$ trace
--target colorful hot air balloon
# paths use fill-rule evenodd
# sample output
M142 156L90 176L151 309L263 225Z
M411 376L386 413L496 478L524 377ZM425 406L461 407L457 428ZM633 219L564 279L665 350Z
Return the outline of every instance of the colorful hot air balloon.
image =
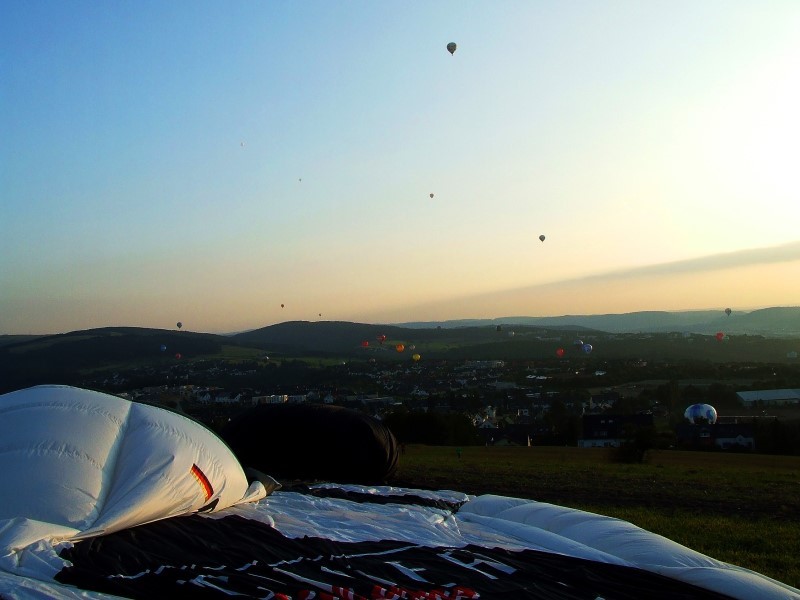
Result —
M421 357L420 354L416 353L412 355L412 359L416 362L420 360Z
M160 351L162 352L166 351L167 347L166 345L162 344L160 347Z
M556 355L559 357L563 357L565 353L565 350L562 348L558 348L556 351Z
M448 51L451 55L453 55L457 48L457 44L454 42L449 42L446 47Z
M175 356L176 359L181 359L182 357L183 356L179 353L176 353Z
M415 350L415 345L411 344L413 345L409 345L408 348L411 351Z
M587 354L591 353L593 349L592 345L588 343L584 343L582 347L583 352Z
M361 346L365 348L369 346L369 341L365 340L361 342Z
M387 338L387 336L382 334L377 336L377 339L380 343L381 345Z
M544 242L546 238L543 234L539 236L539 240L542 242Z
M725 335L723 332L717 332L715 336L718 341L722 341L724 339Z
M399 343L395 346L395 348L398 353L402 353L404 351L405 347L403 344Z

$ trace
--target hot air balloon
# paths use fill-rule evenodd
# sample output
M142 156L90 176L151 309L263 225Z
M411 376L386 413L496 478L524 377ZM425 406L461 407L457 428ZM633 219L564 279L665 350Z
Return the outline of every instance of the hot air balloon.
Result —
M402 353L404 351L405 347L403 344L397 344L395 347L395 348L398 353Z
M565 352L566 351L562 348L558 348L556 351L556 354L559 358L564 356Z
M698 403L690 406L685 410L684 415L685 418L694 424L703 423L714 424L717 420L718 414L715 408L708 404Z
M416 353L412 355L412 359L416 362L420 360L421 357L420 354Z
M411 344L413 345L409 345L408 348L411 351L415 350L415 345Z
M457 46L455 42L451 42L447 44L447 50L451 53L449 54L453 55L457 48Z
M543 234L539 236L539 240L542 242L544 242L546 238Z
M182 328L182 322L177 322L176 326L177 326L178 329Z
M282 302L281 307L282 308L284 308L284 304Z
M361 346L365 348L369 346L369 341L365 340L361 342Z
M725 335L723 332L717 332L715 336L718 341L722 341L724 339Z
M181 359L182 357L183 356L179 353L176 353L175 356L176 359Z
M584 343L582 347L583 352L587 354L591 353L593 349L592 345L588 343Z
M431 193L430 192L429 197L432 198L434 197L434 193Z
M387 336L382 334L377 336L377 339L380 343L381 345L387 338Z
M164 352L167 348L167 346L163 344L160 347L160 351Z
M730 316L731 312L732 312L731 308L726 308L725 311L726 315L729 316Z

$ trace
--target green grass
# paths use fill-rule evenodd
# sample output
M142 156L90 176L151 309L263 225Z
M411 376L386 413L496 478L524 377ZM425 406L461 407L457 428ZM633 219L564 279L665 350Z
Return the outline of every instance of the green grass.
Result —
M610 450L560 447L463 447L460 459L455 448L408 445L400 458L399 468L391 484L428 489L451 489L473 494L493 493L553 503L622 519L715 558L753 570L793 586L800 586L800 457L672 451L652 451L647 464L625 464L614 462Z

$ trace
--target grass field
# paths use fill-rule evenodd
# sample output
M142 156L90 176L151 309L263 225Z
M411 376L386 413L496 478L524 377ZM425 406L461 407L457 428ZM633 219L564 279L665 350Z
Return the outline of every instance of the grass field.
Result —
M491 493L525 498L567 506L623 519L717 559L751 569L795 587L800 587L800 457L708 452L652 451L646 464L626 464L615 462L611 450L562 447L463 447L459 458L457 448L409 445L401 455L398 471L390 483L394 485L432 489L449 489L474 494Z

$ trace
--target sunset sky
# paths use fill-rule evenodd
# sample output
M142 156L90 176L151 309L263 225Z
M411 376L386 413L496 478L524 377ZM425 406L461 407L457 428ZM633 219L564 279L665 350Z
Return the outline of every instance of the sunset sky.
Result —
M0 4L0 334L55 333L114 325L171 328L180 320L191 331L233 332L290 320L340 320L381 323L522 315L530 316L800 305L800 3L795 0L434 1L426 2L341 1L5 1Z

